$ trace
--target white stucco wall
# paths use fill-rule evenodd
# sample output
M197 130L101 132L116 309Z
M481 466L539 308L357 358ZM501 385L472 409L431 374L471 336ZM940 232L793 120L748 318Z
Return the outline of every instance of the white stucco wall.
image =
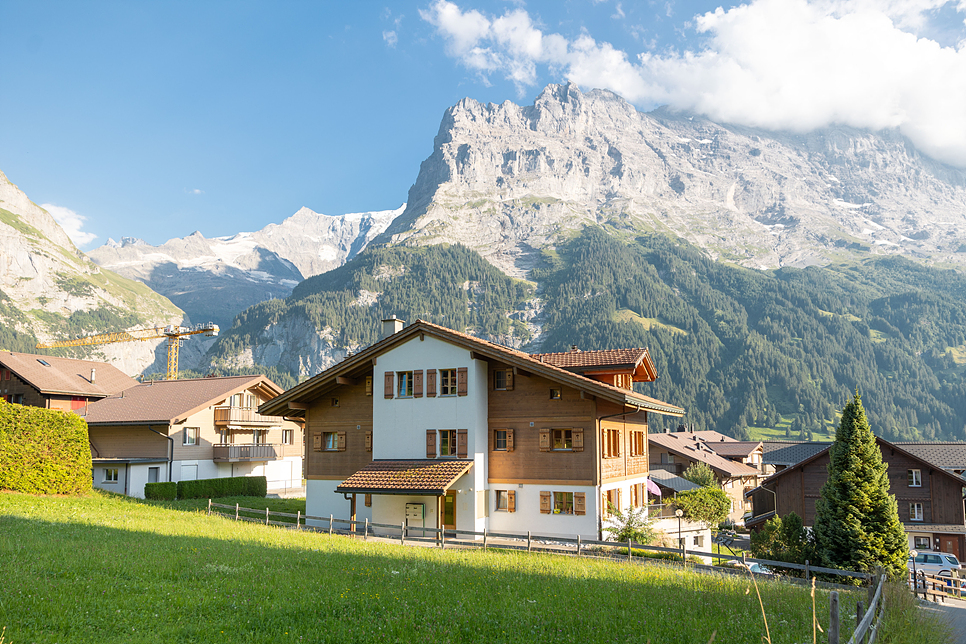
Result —
M489 499L489 513L488 530L496 532L524 534L529 530L535 535L575 538L578 534L585 539L598 539L597 515L599 502L598 488L594 486L536 485L507 485L495 484L487 492ZM583 492L586 496L586 515L542 514L540 510L540 491L563 492ZM496 511L496 490L514 490L516 494L516 512Z
M332 480L323 480L313 479L306 482L306 516L324 517L324 521L314 520L307 520L307 525L323 527L328 527L328 518L331 514L335 518L349 519L351 515L351 502L340 493L335 493L335 489L344 479ZM356 513L358 521L373 520L372 508L366 507L364 503L364 495L360 494L357 498ZM336 529L346 529L348 524L335 524ZM373 496L373 507L375 507L377 497Z

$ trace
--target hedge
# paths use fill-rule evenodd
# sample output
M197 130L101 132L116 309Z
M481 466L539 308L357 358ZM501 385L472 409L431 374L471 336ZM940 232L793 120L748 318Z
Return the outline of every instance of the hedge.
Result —
M214 498L232 496L238 496L265 497L267 493L267 479L264 475L254 477L237 477L206 479L183 481L177 482L177 495L179 499L202 498Z
M36 494L75 494L89 492L92 488L92 463L87 422L75 413L14 404L0 401L0 489Z
M144 487L144 495L146 499L157 500L176 500L178 491L178 484L174 482L160 482L156 483L147 483Z

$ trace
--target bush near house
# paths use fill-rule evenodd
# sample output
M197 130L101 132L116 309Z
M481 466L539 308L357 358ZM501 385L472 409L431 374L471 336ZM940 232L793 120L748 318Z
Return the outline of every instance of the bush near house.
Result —
M240 477L205 479L177 482L177 497L181 499L202 498L211 498L233 496L265 497L267 493L267 479L264 475L254 477Z
M156 483L147 483L144 487L144 495L146 499L155 500L176 500L178 492L178 484L175 482L160 482Z
M11 490L33 494L76 494L92 490L92 465L87 424L82 418L72 413L15 404L0 401L0 489Z

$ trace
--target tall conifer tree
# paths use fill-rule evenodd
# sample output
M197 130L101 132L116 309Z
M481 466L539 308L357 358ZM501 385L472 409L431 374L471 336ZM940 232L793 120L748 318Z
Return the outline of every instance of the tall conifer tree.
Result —
M835 440L830 450L829 476L816 503L814 530L818 554L827 567L870 572L878 563L893 575L904 573L908 556L908 542L898 517L896 497L890 494L887 470L865 414L858 392L845 407Z

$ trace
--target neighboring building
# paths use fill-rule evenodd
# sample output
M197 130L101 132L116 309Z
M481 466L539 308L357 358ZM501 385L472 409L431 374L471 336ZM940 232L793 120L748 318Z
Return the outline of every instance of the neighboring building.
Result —
M307 515L345 518L419 527L559 535L600 538L608 501L621 508L646 505L648 414L682 415L684 410L633 391L633 383L656 378L647 350L587 351L529 355L419 320L404 329L401 320L384 320L384 339L261 406L262 414L299 413L306 419Z
M832 444L828 442L784 441L763 441L763 466L762 470L764 474L769 475L801 462L827 449Z
M95 487L143 498L144 483L242 476L266 476L270 490L280 491L301 488L302 474L303 433L300 425L281 416L264 416L257 412L258 405L280 394L282 390L264 375L241 376L144 382L111 397L93 403L77 411L88 422Z
M747 445L713 431L696 432L686 431L649 434L650 470L663 470L680 477L691 464L700 462L709 466L715 474L722 488L731 500L731 509L728 519L733 523L740 521L750 508L745 498L745 492L757 486L760 472L757 468L742 462L746 460L753 461L760 458L760 444ZM719 455L717 449L722 449L728 456Z
M910 448L915 446L893 444L877 437L876 441L887 465L891 494L896 495L899 516L909 540L910 549L943 551L951 553L962 559L966 556L966 517L964 513L963 491L966 481L960 476L914 454ZM814 525L815 503L827 478L831 444L827 444L823 450L772 475L747 496L753 500L754 516L746 520L746 525L755 529L760 528L767 519L777 514L783 517L793 511L801 517L806 526ZM929 451L920 443L915 445L925 453Z
M0 351L0 395L4 401L19 404L66 411L79 409L90 402L110 396L137 385L136 381L108 363L5 351Z

